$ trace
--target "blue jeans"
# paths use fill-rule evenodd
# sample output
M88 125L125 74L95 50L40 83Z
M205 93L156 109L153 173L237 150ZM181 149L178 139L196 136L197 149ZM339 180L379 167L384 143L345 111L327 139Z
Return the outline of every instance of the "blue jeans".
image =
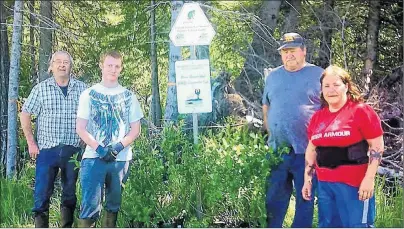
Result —
M67 145L60 145L52 148L40 150L39 154L36 160L35 187L34 192L34 206L32 210L35 213L41 213L49 210L50 198L52 196L54 189L54 182L59 170L61 171L61 182L62 186L61 205L75 210L77 200L76 195L76 183L78 176L78 169L75 169L75 165L74 162L68 162L74 154L79 152L80 148Z
M101 206L101 202L104 186L105 185L106 202L105 207L107 211L115 213L119 211L121 204L123 185L126 181L129 175L129 161L122 161L106 162L98 158L86 158L81 161L80 177L82 192L82 198L81 209L79 219L90 219L97 220L100 216Z
M292 227L303 227L307 228L312 227L314 204L314 198L310 202L303 199L301 192L304 182L305 156L304 154L295 154L293 150L288 154L282 155L283 161L272 170L267 180L268 184L266 196L267 223L267 227L272 228L281 228L286 214L292 192L294 186L296 193L296 199L295 214ZM313 184L312 195L314 196L314 192L316 184L316 179L313 179Z
M340 227L348 228L359 227L373 227L375 219L376 210L375 209L375 196L365 201L360 201L359 198L358 187L353 187L343 183L318 181L318 203L319 223L319 227L331 227L335 228Z

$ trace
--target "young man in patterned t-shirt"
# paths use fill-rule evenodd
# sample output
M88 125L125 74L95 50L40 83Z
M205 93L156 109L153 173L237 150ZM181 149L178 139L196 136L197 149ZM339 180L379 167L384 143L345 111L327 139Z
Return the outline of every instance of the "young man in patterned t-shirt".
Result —
M102 78L101 82L91 87L83 92L80 97L77 118L77 132L82 139L87 145L81 164L80 177L82 192L82 197L81 210L79 218L79 227L94 227L96 220L100 218L102 192L105 184L106 201L105 206L106 212L101 226L111 228L116 227L117 215L121 205L122 191L122 186L127 180L129 168L129 163L132 158L132 152L131 145L140 133L140 120L143 116L143 114L135 94L119 84L118 78L123 67L121 54L115 51L111 51L101 55L99 66L101 70Z
M61 170L62 193L61 202L61 227L71 227L73 223L73 216L77 200L75 192L78 173L73 162L69 162L70 158L79 152L80 139L75 130L75 122L79 96L86 89L86 85L82 82L72 77L71 72L73 61L71 55L64 51L57 51L52 56L49 65L49 72L52 76L36 85L32 90L22 109L21 118L21 123L23 131L27 140L29 153L32 159L36 159L36 167L34 197L34 205L33 210L35 218L35 226L40 228L49 227L49 203L54 187L54 183L57 173ZM31 115L35 115L38 119L37 124L37 135L35 140L33 135L31 123Z

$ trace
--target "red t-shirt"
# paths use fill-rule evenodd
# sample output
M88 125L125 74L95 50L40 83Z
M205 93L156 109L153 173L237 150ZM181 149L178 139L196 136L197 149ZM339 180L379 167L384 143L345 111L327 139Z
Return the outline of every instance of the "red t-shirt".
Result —
M372 139L381 136L383 132L380 119L374 110L368 105L364 103L357 103L349 100L341 109L336 112L329 112L328 106L316 112L313 116L308 126L308 137L315 146L323 146L346 147L366 139ZM333 169L317 166L316 171L317 176L320 181L335 182L341 182L355 187L359 187L365 175L368 164L362 164L360 165L341 165Z

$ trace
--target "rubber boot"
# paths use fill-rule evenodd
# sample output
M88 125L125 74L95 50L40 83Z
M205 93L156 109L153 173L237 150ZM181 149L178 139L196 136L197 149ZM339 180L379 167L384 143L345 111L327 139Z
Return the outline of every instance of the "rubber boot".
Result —
M103 218L102 225L103 228L114 228L116 227L117 217L118 212L113 213L113 212L106 211L106 212Z
M36 213L35 216L35 227L38 228L49 228L49 213L47 210L46 212Z
M95 228L95 220L89 219L78 219L78 228Z
M74 220L74 209L65 206L61 206L60 210L61 212L61 227L64 228L71 228L73 224Z

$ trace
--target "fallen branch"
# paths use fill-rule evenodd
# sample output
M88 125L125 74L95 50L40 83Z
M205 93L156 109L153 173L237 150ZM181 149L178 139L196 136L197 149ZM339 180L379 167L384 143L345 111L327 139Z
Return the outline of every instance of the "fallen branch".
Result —
M380 166L379 165L377 172L377 174L386 176L390 178L402 178L403 176L403 171L397 171L393 169L388 168Z

